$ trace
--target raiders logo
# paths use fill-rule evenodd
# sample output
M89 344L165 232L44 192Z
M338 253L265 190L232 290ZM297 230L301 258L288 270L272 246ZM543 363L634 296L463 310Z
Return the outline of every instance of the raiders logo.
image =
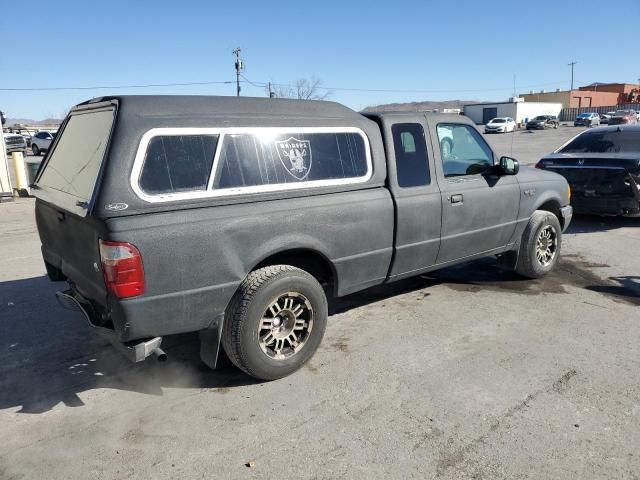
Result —
M311 166L312 158L309 140L299 140L293 137L291 137L283 141L276 141L275 144L280 161L289 174L298 180L303 180L308 176Z

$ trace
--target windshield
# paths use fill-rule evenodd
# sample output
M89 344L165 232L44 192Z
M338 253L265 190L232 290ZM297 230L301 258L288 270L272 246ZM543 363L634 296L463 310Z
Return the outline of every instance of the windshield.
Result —
M88 203L91 199L108 140L114 117L114 110L105 110L75 114L70 117L54 149L37 181L37 186L73 197L76 202Z
M593 114L588 113L584 113L577 116L580 118L587 118L591 116Z
M543 116L536 116L534 119L534 120L539 121L546 120L547 117Z
M597 131L588 131L575 138L569 143L558 151L560 153L640 153L640 129L615 129L617 130Z
M629 112L628 111L620 110L621 111L617 111L613 114L616 116L624 116L628 115Z
M490 124L491 123L506 123L505 119L499 118L498 118L491 120Z

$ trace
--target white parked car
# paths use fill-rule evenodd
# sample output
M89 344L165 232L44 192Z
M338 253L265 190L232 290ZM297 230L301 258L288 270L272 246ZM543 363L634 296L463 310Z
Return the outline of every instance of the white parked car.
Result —
M485 126L485 133L503 133L512 132L516 130L516 122L510 117L500 117L490 120Z
M44 131L40 131L33 136L31 142L31 147L33 154L37 156L41 154L46 152L49 148L55 137L55 132Z
M26 141L22 135L11 133L3 133L6 150L7 154L11 154L13 152L22 152L26 156L27 149L27 145Z

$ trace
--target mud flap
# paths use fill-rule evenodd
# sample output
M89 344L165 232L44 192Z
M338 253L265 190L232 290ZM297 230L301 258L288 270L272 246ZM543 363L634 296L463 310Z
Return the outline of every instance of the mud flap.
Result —
M212 369L216 368L220 351L223 323L224 325L224 315L220 315L210 327L204 330L199 331L200 345L200 357L203 363Z

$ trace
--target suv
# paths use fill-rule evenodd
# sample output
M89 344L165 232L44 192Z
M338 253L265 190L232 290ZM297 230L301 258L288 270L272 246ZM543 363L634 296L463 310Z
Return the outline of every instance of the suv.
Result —
M40 131L32 137L31 146L32 151L34 155L38 156L42 153L46 153L48 150L55 137L55 132L44 131Z
M494 256L523 276L536 279L550 272L558 262L563 233L572 218L567 181L561 175L532 168L519 169L516 159L496 156L470 119L459 115L412 113L378 113L365 116L337 103L260 98L174 96L123 96L96 98L72 108L35 179L36 217L48 278L69 283L67 289L56 294L63 305L80 310L91 325L134 361L165 355L161 348L162 336L199 331L201 360L214 368L221 345L233 363L253 377L269 380L289 375L311 358L323 338L330 304L339 296L475 259Z
M600 124L600 117L598 113L592 113L582 113L577 116L574 122L574 126L588 126L586 127L599 126Z
M526 123L526 129L528 130L535 129L558 128L559 124L557 117L550 115L539 115L534 118Z
M13 133L3 133L6 150L7 154L14 152L22 152L26 157L27 149L27 144L25 138L21 135Z

